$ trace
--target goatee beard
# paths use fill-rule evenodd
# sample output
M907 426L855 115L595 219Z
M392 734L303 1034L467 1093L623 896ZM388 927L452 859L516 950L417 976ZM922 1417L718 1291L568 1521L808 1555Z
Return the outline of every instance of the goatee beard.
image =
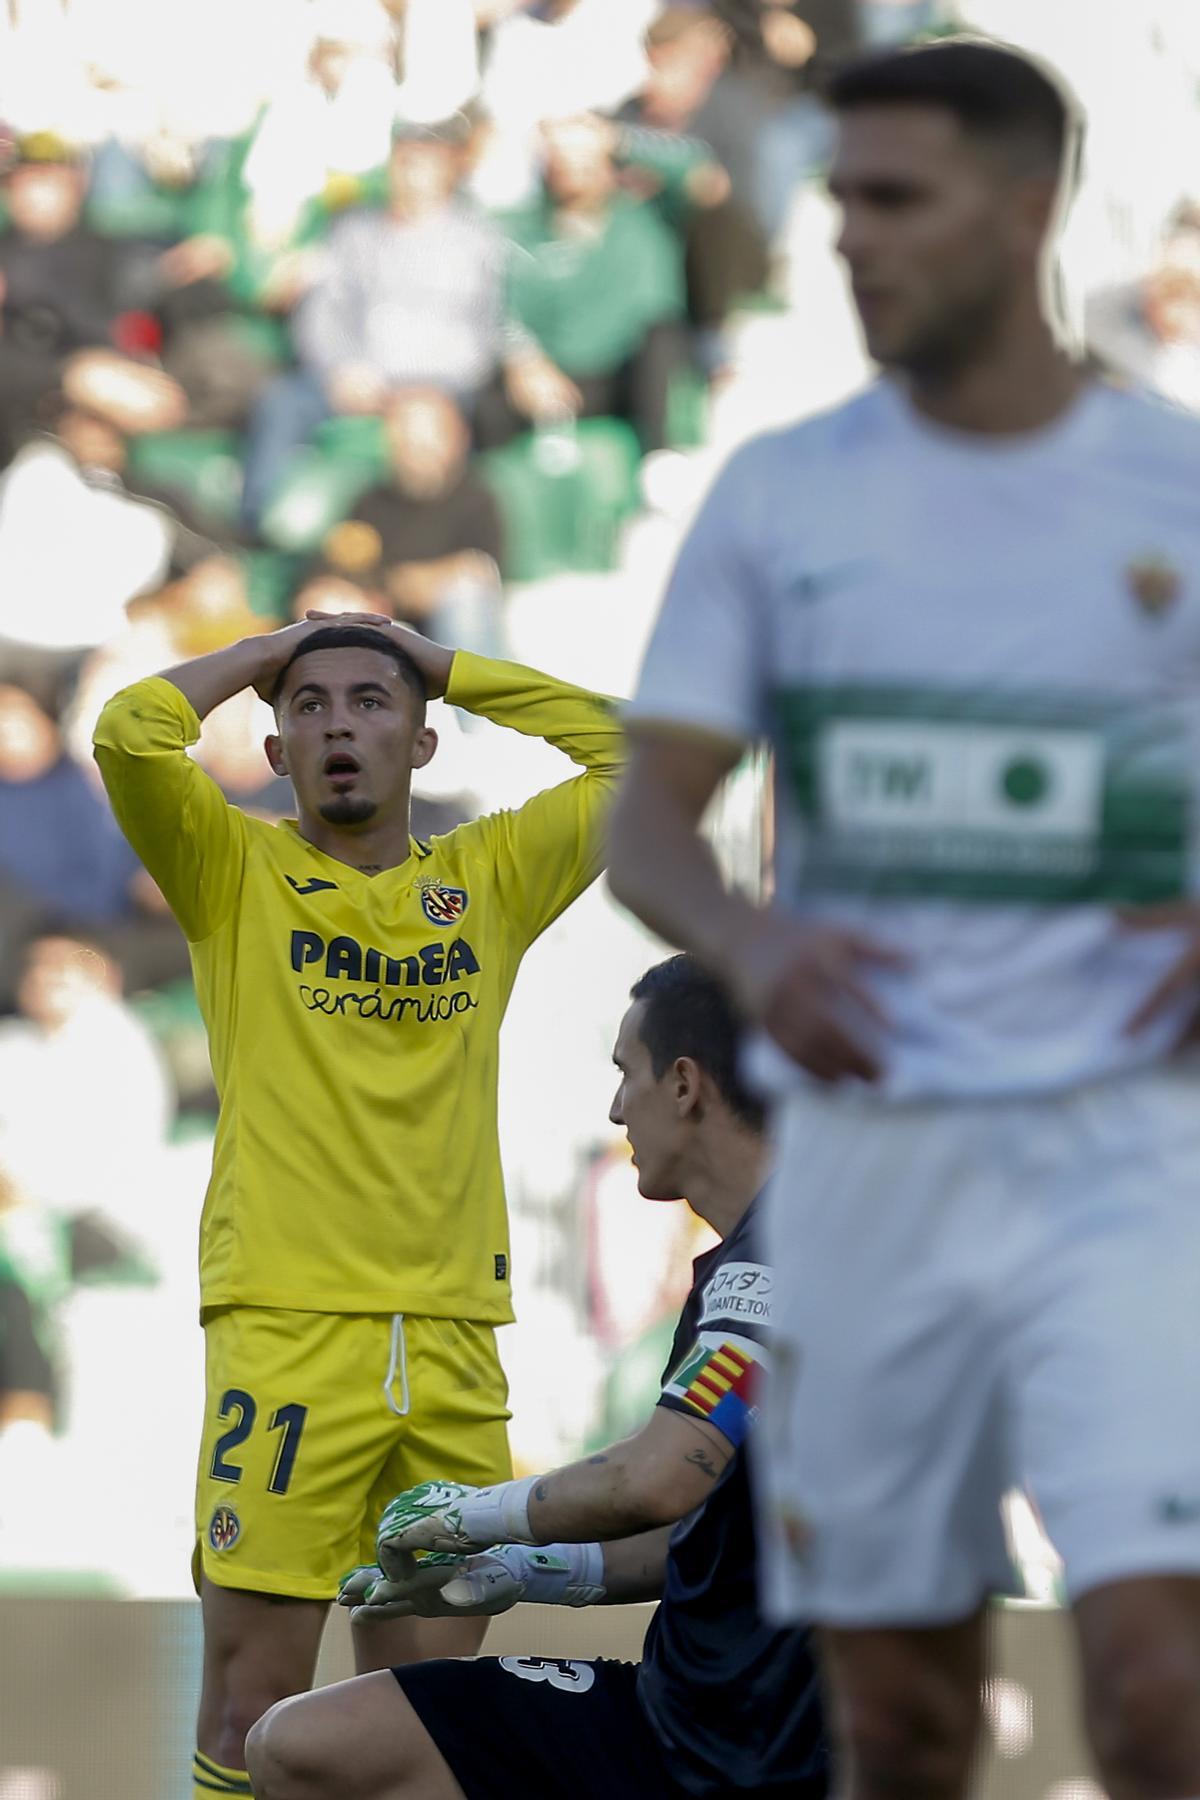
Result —
M377 809L376 803L370 799L348 795L340 795L322 804L318 809L321 817L325 822L335 825L356 825L366 822L373 817Z

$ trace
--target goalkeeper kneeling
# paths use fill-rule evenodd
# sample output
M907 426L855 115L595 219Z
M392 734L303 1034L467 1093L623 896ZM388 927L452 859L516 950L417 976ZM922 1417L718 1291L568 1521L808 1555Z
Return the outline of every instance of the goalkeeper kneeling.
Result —
M601 1800L776 1793L798 1800L829 1793L828 1763L812 1646L806 1632L771 1628L758 1614L754 1521L746 1441L768 1371L771 1276L758 1246L758 1199L770 1161L760 1107L737 1077L739 1022L723 990L687 956L653 967L634 987L613 1054L621 1077L610 1115L629 1135L642 1194L654 1202L686 1199L723 1239L698 1260L658 1403L643 1429L600 1454L550 1473L479 1489L447 1481L425 1483L393 1499L378 1525L378 1565L347 1576L340 1597L356 1618L492 1616L525 1601L575 1606L660 1599L637 1664L514 1656L426 1662L361 1677L276 1704L246 1742L249 1771L259 1800L455 1800L510 1800L519 1795Z

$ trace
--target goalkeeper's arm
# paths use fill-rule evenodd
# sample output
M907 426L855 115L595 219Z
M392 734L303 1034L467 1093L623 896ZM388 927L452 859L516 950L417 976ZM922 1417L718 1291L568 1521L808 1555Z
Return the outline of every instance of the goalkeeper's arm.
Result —
M666 1526L603 1545L605 1604L657 1601L661 1597L665 1580L669 1541L673 1527Z
M615 1540L676 1523L707 1500L735 1452L733 1443L707 1420L658 1404L640 1431L596 1454L530 1481L527 1501L528 1541Z
M389 1578L408 1575L414 1551L462 1552L502 1544L583 1544L624 1539L678 1521L706 1501L734 1454L735 1445L709 1421L660 1403L640 1432L592 1456L552 1472L477 1489L450 1482L428 1482L397 1496L383 1513L376 1536L380 1562Z

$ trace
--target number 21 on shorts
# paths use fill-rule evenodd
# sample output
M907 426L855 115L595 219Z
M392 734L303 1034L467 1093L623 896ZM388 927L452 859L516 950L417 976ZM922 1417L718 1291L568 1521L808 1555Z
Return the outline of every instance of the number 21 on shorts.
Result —
M233 1484L241 1481L243 1473L240 1463L230 1460L230 1454L248 1439L255 1427L258 1411L257 1403L247 1391L229 1387L222 1396L218 1408L218 1417L224 1420L236 1415L233 1423L218 1439L214 1448L210 1470L211 1478ZM288 1490L307 1416L307 1407L296 1403L278 1407L271 1415L266 1430L282 1434L267 1487L269 1492L283 1496Z

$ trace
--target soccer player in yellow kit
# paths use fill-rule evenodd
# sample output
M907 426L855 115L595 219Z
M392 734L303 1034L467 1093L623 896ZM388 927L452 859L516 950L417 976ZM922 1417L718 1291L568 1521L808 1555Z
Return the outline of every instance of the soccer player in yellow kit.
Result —
M372 1559L375 1519L393 1493L436 1473L481 1486L510 1476L505 1385L493 1328L511 1319L507 1225L497 1135L498 1031L524 949L598 874L606 813L623 744L614 703L525 668L445 649L374 614L329 623L314 614L306 622L232 645L129 687L109 701L95 730L96 757L118 820L187 933L220 1102L213 1168L201 1225L200 1269L208 1389L197 1485L197 1556L206 1640L194 1795L247 1794L243 1736L271 1703L310 1686L326 1608L346 1567ZM424 700L444 694L455 706L555 744L584 769L576 778L425 844L410 836L410 777L436 750ZM207 712L249 685L274 704L278 731L265 744L272 768L293 781L299 819L272 825L235 809L188 754ZM397 1621L396 1635L358 1647L363 1668L477 1649L483 1632L477 1621Z

